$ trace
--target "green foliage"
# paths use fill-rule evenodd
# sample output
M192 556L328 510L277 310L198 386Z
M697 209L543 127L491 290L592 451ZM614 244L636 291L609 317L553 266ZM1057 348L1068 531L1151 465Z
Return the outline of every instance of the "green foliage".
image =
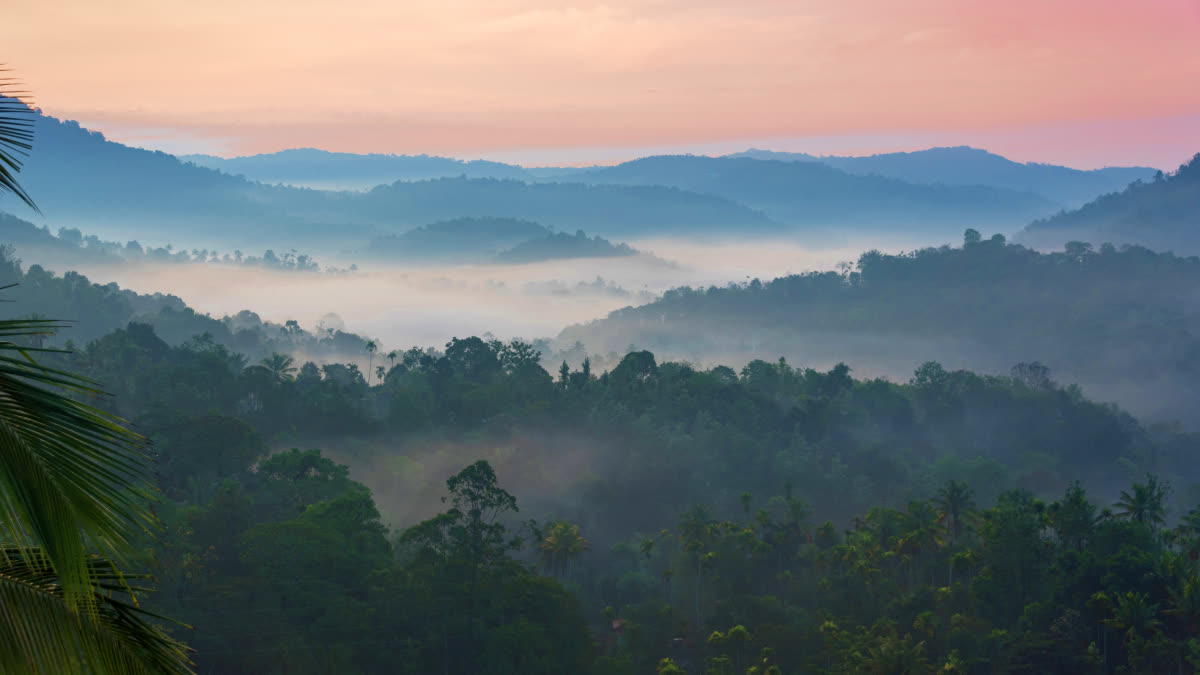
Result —
M1050 382L1032 362L1009 377L982 376L927 363L906 384L854 379L844 363L825 371L795 367L783 360L704 370L635 350L605 374L568 367L557 385L530 344L455 338L441 352L415 349L388 355L386 377L369 383L349 364L300 365L294 378L279 377L208 339L171 347L146 325L132 324L71 355L47 354L49 360L111 383L118 396L103 403L153 437L166 534L153 550L162 588L147 607L198 627L187 635L200 668L232 673L289 672L653 672L664 658L688 672L927 672L1158 670L1187 661L1200 615L1192 552L1200 546L1194 519L1168 520L1180 497L1163 486L1196 483L1196 437L1178 429L1143 426L1129 416ZM1084 485L1122 485L1131 463L1159 474L1119 493L1089 495ZM299 439L325 439L349 467L316 450L287 449ZM370 482L399 528L390 533L371 492L354 478ZM448 464L465 467L441 486L437 473ZM525 492L521 511L499 478ZM425 518L443 496L445 510Z
M1191 420L1200 395L1191 365L1200 346L1200 328L1192 308L1191 292L1200 282L1200 258L1155 252L1141 246L1071 246L1071 250L1046 253L999 240L970 236L962 247L941 246L894 255L870 250L842 270L789 275L768 281L669 290L657 301L615 311L603 319L568 327L555 339L558 345L581 343L592 356L624 351L629 344L667 358L751 360L771 353L829 363L840 361L894 373L935 357L949 373L956 362L999 373L1018 363L1012 375L1036 391L1054 387L1050 370L1069 373L1093 398L1118 398L1122 404L1158 419ZM937 385L939 374L933 370L917 377L925 385Z

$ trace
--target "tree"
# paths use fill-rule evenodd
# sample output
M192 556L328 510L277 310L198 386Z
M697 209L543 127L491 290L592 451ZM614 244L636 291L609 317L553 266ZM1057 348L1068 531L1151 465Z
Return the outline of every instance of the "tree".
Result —
M6 192L14 195L36 212L40 212L37 206L16 179L16 174L20 172L23 164L22 157L27 156L32 147L34 133L36 112L21 97L29 92L12 89L16 86L12 77L3 77L0 81L0 193ZM11 72L0 63L0 74Z
M145 542L145 533L158 523L147 505L153 498L153 487L145 477L150 465L146 439L124 428L123 421L70 397L100 396L97 383L35 362L31 354L50 350L21 347L16 341L50 333L61 325L51 320L0 320L0 544L0 613L0 670L7 672L190 672L186 649L146 621L147 615L128 599L145 590L127 583L139 576L122 574L113 561L129 560Z
M553 574L564 576L569 576L571 569L571 563L590 546L589 541L581 536L579 525L563 520L551 523L539 545L542 555L542 565Z
M963 532L963 519L974 507L973 494L969 487L964 483L952 479L939 489L935 502L940 511L940 515L949 536L949 546L950 550L949 561L948 583L953 584L953 571L954 549Z
M701 594L703 570L703 564L713 559L714 553L705 551L711 545L718 523L714 520L706 507L698 504L687 512L678 528L679 536L685 552L690 553L696 562L695 595L696 631L702 630L703 620L701 609Z
M968 228L964 233L964 247L980 243L982 239L981 233L977 230L973 228Z
M520 542L506 539L507 527L496 521L505 514L518 511L515 497L498 486L494 470L486 460L480 460L446 480L452 508L445 513L411 528L402 535L401 541L415 543L446 557L460 557L474 573L491 567L501 560L507 558L507 551L517 548Z
M68 397L100 395L96 383L66 372L41 366L30 355L42 349L24 349L14 341L53 333L59 322L44 319L0 321L0 545L0 612L0 670L59 672L190 672L186 649L144 620L145 613L121 599L143 590L127 585L137 575L122 575L107 557L125 558L133 555L144 529L156 521L145 505L153 488L142 477L148 464L145 439L123 427L120 420ZM13 194L37 213L38 207L15 178L32 144L36 113L21 97L12 77L0 78L0 191ZM93 548L108 557L88 555Z
M1147 473L1146 483L1135 483L1132 487L1132 492L1122 491L1119 499L1115 505L1115 512L1118 517L1129 519L1143 524L1155 531L1165 523L1166 516L1165 507L1165 500L1169 490L1169 486L1159 484L1157 476Z
M294 360L292 356L277 353L273 353L270 357L265 358L260 361L259 365L268 371L276 382L284 382L293 381L295 372L298 370L294 365Z
M1067 490L1063 499L1051 505L1048 512L1050 525L1064 545L1074 550L1082 550L1095 528L1096 518L1096 507L1087 499L1086 492L1077 480Z
M537 576L507 555L521 544L518 538L509 538L507 528L498 519L517 510L515 498L497 484L495 473L489 463L481 459L447 480L451 509L404 532L400 539L403 554L413 557L402 575L424 593L421 606L434 608L429 616L433 625L420 627L431 635L425 641L436 648L436 671L462 673L538 673L587 672L591 654L591 640L577 600L553 579ZM415 672L435 672L434 663L430 662Z
M940 509L941 517L945 522L951 546L962 536L963 519L974 507L973 492L965 483L955 480L950 480L939 490L935 502Z
M373 340L366 341L365 349L369 355L369 364L367 374L368 386L373 367L373 357L378 348L377 343Z

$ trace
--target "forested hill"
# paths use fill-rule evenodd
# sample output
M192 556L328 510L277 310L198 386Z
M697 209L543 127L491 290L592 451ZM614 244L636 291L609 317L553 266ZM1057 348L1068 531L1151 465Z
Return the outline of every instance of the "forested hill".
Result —
M838 156L816 156L808 154L751 150L730 156L784 161L821 163L855 175L877 175L914 183L968 186L986 186L1033 193L1072 208L1105 194L1123 189L1136 180L1150 180L1157 170L1146 167L1109 167L1093 170L1080 170L1056 165L1016 162L985 150L962 146L958 147L940 147L911 152L886 153L860 157Z
M82 233L78 228L59 228L57 234L52 234L48 225L38 227L29 222L0 211L0 241L13 247L16 257L23 259L35 259L50 267L73 267L83 265L115 265L147 262L173 264L214 264L258 267L283 271L318 272L322 269L320 264L309 255L292 250L281 249L278 255L271 249L266 249L261 256L227 249L223 252L217 250L176 248L169 243L163 246L142 246L136 239L123 242L102 240L95 235ZM349 270L325 266L326 273L345 273L355 269L353 264Z
M115 283L97 284L78 272L68 271L59 275L37 264L31 264L25 270L10 246L0 245L0 286L15 285L5 291L0 306L0 318L35 316L65 321L67 326L45 346L63 347L67 341L80 346L133 322L145 323L170 345L191 344L201 349L218 348L254 359L279 351L302 351L309 354L340 357L362 355L368 339L335 329L306 330L294 322L281 325L266 321L250 310L218 319L195 311L176 296L158 293L148 295L121 288Z
M513 180L444 178L430 181L402 182L378 186L355 200L354 212L376 222L392 224L423 223L465 216L515 218L555 224L562 229L582 229L605 236L622 236L658 234L745 233L772 233L781 231L780 225L763 214L723 197L659 185L589 185L578 183L527 183Z
M581 341L588 352L602 354L634 345L664 354L707 362L717 359L745 360L779 353L804 364L831 364L845 359L872 373L901 374L928 359L1000 373L1019 361L1040 360L1067 381L1080 382L1092 396L1117 401L1149 416L1195 422L1194 410L1200 403L1200 322L1195 289L1200 288L1200 261L1138 248L1074 244L1064 252L1044 254L1005 242L1001 236L983 241L971 230L962 248L925 249L902 255L865 252L852 270L797 275L727 287L675 289L653 304L616 311L604 319L564 330L557 340L561 346Z
M625 243L615 243L600 237L589 237L581 229L574 234L559 232L523 242L499 254L496 258L501 262L514 264L563 259L586 258L608 258L633 256L640 253Z
M399 234L375 237L362 253L366 257L385 261L495 263L517 264L569 258L633 256L639 252L625 244L614 244L606 239L588 236L581 229L574 235L554 231L538 223L510 218L460 218L434 223Z
M1020 236L1022 240L1041 245L1059 245L1070 239L1094 241L1132 242L1185 254L1200 254L1200 152L1191 161L1169 175L1159 174L1148 182L1137 182L1122 191L1105 195L1076 210L1062 213L1030 224Z
M822 164L726 157L720 158L687 155L651 157L571 175L570 180L609 185L659 184L722 197L759 209L774 219L787 224L902 225L917 229L984 223L991 225L1022 223L1058 208L1055 202L1029 192L984 186L917 185L892 178L852 175Z

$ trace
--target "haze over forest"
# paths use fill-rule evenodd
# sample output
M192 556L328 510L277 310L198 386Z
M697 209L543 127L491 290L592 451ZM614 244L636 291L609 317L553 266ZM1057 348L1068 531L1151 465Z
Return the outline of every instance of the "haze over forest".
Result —
M55 18L39 5L18 10L40 41L8 33L21 61L0 94L0 672L592 674L781 675L785 673L1200 673L1200 92L1179 83L1200 81L1200 15L1179 2L1136 8L1056 1L1021 10L930 1L899 10L889 3L623 2L595 9L550 7L536 0L407 8L370 0L335 13L268 0L218 10L116 3L104 14L63 1ZM66 38L95 50L94 65L45 46ZM102 90L91 83L109 65L126 75Z

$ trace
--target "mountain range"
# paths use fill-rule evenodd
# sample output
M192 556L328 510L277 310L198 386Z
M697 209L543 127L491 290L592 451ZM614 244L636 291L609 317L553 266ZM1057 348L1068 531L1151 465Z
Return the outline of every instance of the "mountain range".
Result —
M57 227L78 228L106 238L134 238L153 244L171 242L186 246L285 246L352 251L379 234L402 231L436 221L464 217L505 217L538 221L563 230L583 229L602 235L774 231L780 227L760 212L719 197L692 193L665 186L592 186L575 183L529 183L524 181L461 177L401 182L379 186L368 192L319 190L266 184L186 162L168 154L124 146L72 122L41 115L36 119L35 146L21 173L22 183L38 204L43 214L34 214L12 197L0 197L0 210Z
M1055 203L1034 193L972 184L960 186L915 184L892 178L854 175L822 164L733 157L720 158L686 155L647 157L611 167L599 168L572 175L571 180L597 185L665 185L697 193L714 195L758 209L777 221L793 225L832 225L902 227L907 229L951 226L957 235L963 225L1023 223L1055 208Z
M318 189L347 190L363 189L400 180L409 181L454 177L530 180L534 177L522 167L484 160L469 161L426 155L358 154L331 152L308 148L300 148L265 154L228 158L199 154L178 156L181 161L270 184L281 184Z
M791 235L827 229L944 236L970 225L1012 231L1070 207L1075 201L1119 188L1128 178L1153 176L1152 169L1130 168L1085 172L1061 167L1021 164L978 150L954 147L860 158L815 157L753 151L732 157L652 156L608 167L531 169L500 163L425 156L355 155L305 149L226 160L205 156L178 157L114 143L74 122L38 115L34 146L21 177L42 210L44 219L9 199L0 199L0 208L57 227L77 228L110 239L139 239L152 245L297 247L336 251L357 250L371 240L435 222L467 217L528 219L562 231L582 230L604 237ZM331 185L391 179L366 191L313 189L287 183L319 179Z
M1069 208L1081 205L1104 194L1121 190L1133 181L1151 179L1158 170L1146 167L1112 167L1093 170L1080 170L1062 166L1034 163L1019 163L985 150L964 146L954 147L937 147L915 152L899 152L857 157L823 156L752 149L729 156L782 161L823 164L854 175L871 175L897 179L919 184L940 184L950 186L987 186L1023 192L1031 192Z

